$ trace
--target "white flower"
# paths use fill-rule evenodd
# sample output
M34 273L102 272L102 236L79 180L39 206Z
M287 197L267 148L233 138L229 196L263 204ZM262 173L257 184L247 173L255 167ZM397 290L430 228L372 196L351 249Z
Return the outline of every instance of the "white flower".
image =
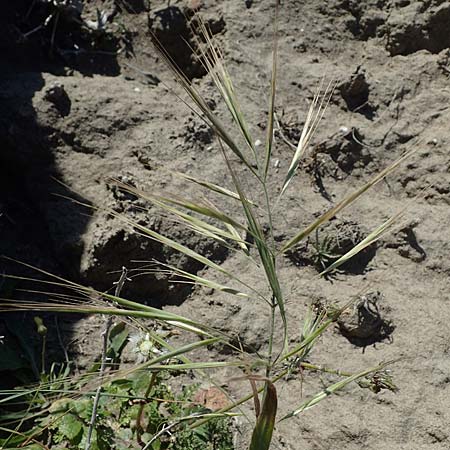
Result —
M131 335L129 339L129 342L132 347L132 352L136 354L138 362L143 362L149 359L155 355L161 355L163 352L157 348L149 333L138 332Z

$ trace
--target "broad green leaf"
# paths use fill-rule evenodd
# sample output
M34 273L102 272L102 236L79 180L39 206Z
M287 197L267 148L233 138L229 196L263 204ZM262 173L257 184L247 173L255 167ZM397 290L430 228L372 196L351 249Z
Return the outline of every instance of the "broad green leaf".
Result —
M129 332L125 325L125 322L120 322L111 329L109 336L109 346L107 356L113 360L117 360L117 358L120 358L123 348L124 348L128 338Z
M5 439L0 439L1 449L16 449L29 448L34 450L38 449L42 449L47 450L48 448L43 444L34 439L32 435L40 434L42 430L35 428L31 429L26 432L19 432L19 431L0 426L0 431L10 435ZM25 442L33 442L25 448L24 444Z
M81 436L83 431L83 423L74 415L70 413L63 415L56 423L58 429L60 433L66 437L72 444L76 444L81 440Z

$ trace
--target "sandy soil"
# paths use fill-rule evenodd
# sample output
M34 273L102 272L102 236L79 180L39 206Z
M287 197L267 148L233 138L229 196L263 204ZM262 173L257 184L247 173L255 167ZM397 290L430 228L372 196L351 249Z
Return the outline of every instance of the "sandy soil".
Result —
M366 317L366 329L355 329L355 310L321 340L311 357L313 363L351 371L403 356L391 369L400 392L374 394L354 386L297 418L278 424L274 438L274 449L385 449L390 450L447 449L450 445L450 330L449 260L450 248L450 169L449 144L450 2L439 0L415 1L391 0L337 0L304 2L284 0L280 9L280 78L276 107L279 120L271 189L275 195L293 152L284 139L294 142L299 137L308 106L322 78L336 80L337 87L300 172L276 215L275 239L284 240L410 148L417 147L416 155L320 233L335 235L343 241L362 236L403 207L408 206L402 226L328 281L317 277L310 246L292 253L282 261L279 274L284 284L292 341L299 338L305 307L312 299L327 304L343 302L366 288L381 317ZM23 39L23 35L44 21L49 12L40 4L26 17L31 2L23 0L7 7L1 21L9 37L0 43L3 67L0 77L0 209L1 253L103 289L110 287L122 265L136 267L132 260L160 259L211 276L204 268L133 233L116 220L98 212L86 217L84 209L52 194L75 195L82 202L113 207L186 244L239 273L251 284L262 283L261 276L241 257L187 231L151 207L142 213L141 203L117 191L108 179L113 177L145 189L162 189L194 196L199 193L173 174L176 170L231 187L225 177L225 164L213 135L202 122L178 101L169 88L172 78L149 42L149 26L222 116L226 116L217 94L179 36L191 40L184 13L190 10L183 2L86 0L82 18L94 21L97 8L108 13L107 33L85 34L67 17L61 19L53 38L50 26ZM201 10L223 48L255 138L264 139L270 65L273 1L232 0L221 2L204 0ZM202 320L238 337L247 348L264 351L267 345L267 315L261 303L233 299L199 289L179 288L161 277L141 277L126 286L125 296ZM280 417L333 378L301 374L279 384ZM99 334L99 324L88 318L69 325L67 342L77 338L80 364L92 357L93 341ZM248 385L228 381L237 374L226 370L215 375L235 395L247 393ZM249 425L241 421L236 449L245 448ZM217 357L225 359L231 356L220 352Z

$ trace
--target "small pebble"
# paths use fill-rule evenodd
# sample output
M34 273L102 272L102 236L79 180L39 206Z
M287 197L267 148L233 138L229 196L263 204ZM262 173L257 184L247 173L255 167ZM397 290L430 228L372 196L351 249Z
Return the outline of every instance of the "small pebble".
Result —
M139 87L135 87L134 90L136 92L140 92L141 91Z
M254 144L256 148L257 147L260 147L262 144L261 140L257 139Z

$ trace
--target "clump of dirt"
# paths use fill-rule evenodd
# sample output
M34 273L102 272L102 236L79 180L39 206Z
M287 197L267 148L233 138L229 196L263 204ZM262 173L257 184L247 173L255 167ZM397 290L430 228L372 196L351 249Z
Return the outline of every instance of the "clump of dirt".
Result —
M372 38L383 38L386 48L391 56L400 55L407 55L422 50L426 50L432 53L438 53L450 46L450 39L445 31L450 15L450 6L447 1L440 0L418 1L402 0L391 2L384 0L371 0L364 2L353 0L338 0L331 3L328 7L324 7L324 13L341 19L346 28L353 34L356 39L366 41Z
M56 82L51 85L45 90L44 99L52 103L58 112L62 117L66 116L70 114L71 104L70 98L64 88L64 85L58 82Z
M187 8L183 10L176 6L169 6L156 10L152 10L149 15L149 28L157 43L172 59L175 63L177 67L181 69L188 79L200 78L206 75L206 69L196 55L196 50L201 43L197 40L195 31L198 26L192 18L194 10ZM225 23L222 17L208 19L205 24L212 35L220 33L225 29Z
M352 344L365 347L374 343L382 341L391 335L395 328L389 318L390 308L385 306L383 296L379 291L367 293L359 298L352 307L351 307L340 316L337 323L339 330Z
M350 77L350 79L343 81L337 87L349 110L362 113L367 113L370 108L368 104L369 100L370 87L367 81L364 69L360 65Z
M391 248L396 249L401 256L417 263L419 263L425 260L427 256L426 252L419 242L418 238L414 229L419 225L418 221L412 221L393 234L388 238L385 239L384 246L387 248Z
M386 47L391 55L407 55L420 50L426 50L432 53L438 53L450 46L450 38L447 32L447 28L450 17L450 3L439 0L433 0L426 2L419 1L407 2L403 2L398 10L393 10L386 24L387 30L387 43Z
M367 4L363 4L357 1L346 1L342 3L342 7L347 10L352 16L345 21L348 28L356 38L363 40L367 40L384 34L383 26L387 20L388 14L386 10L387 2L385 1L368 1Z
M306 166L307 170L313 174L316 179L322 179L328 176L334 179L342 179L350 174L355 169L363 169L374 160L368 148L363 145L364 136L355 128L349 129L343 126L338 132L318 144L314 148L314 154Z
M117 277L118 268L125 264L129 270L132 282L126 284L123 291L123 295L128 298L158 307L170 304L180 304L188 297L192 290L192 285L185 283L163 265L170 265L182 270L195 274L204 268L202 264L162 245L131 228L124 229L122 222L111 218L106 214L102 219L103 224L93 230L93 235L83 255L81 267L81 275L85 283L94 284L98 290L109 290ZM143 214L134 202L127 199L122 201L115 208L130 216L134 216L134 220L151 230L166 235L217 263L223 262L227 256L227 248L218 245L214 240L200 237L193 232L189 232L180 224L175 224L161 216Z
M365 238L365 234L362 232L360 227L353 221L339 220L336 219L317 230L314 237L310 237L306 243L289 252L288 257L294 262L299 265L311 265L321 272L344 255ZM339 270L352 274L359 274L364 273L368 265L375 255L376 251L376 245L371 245L340 266Z

